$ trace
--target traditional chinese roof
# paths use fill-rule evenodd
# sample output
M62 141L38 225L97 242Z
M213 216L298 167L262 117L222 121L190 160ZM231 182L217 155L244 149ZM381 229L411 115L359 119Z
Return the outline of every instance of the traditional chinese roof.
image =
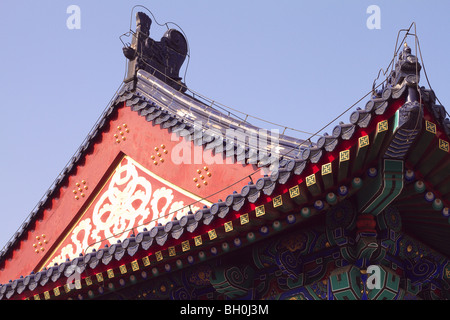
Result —
M179 136L216 155L231 156L248 169L236 172L245 179L238 190L235 185L219 192L225 201L217 200L202 208L148 229L138 226L130 236L111 245L84 253L73 259L37 270L0 286L0 299L98 297L105 292L105 282L110 290L130 286L141 281L190 266L243 248L285 230L305 225L311 221L323 221L324 213L353 196L359 213L376 216L391 204L395 204L402 219L401 232L429 248L435 253L426 256L435 263L449 262L450 244L444 240L450 237L449 215L450 197L450 159L449 154L450 124L443 106L437 105L434 91L419 86L418 61L406 45L384 89L376 92L363 108L352 111L349 122L336 125L331 134L319 137L315 143L305 146L301 140L282 135L279 140L281 158L254 145L225 140L227 129L240 129L258 134L259 128L228 115L186 94L175 72L169 80L155 75L155 64L151 70L141 67L129 71L129 78L77 154L30 218L3 251L0 261L4 262L17 248L32 226L43 219L43 212L60 194L60 188L68 183L69 177L77 174L77 168L87 162L86 158L112 128L114 120L123 116L145 119L148 126ZM256 179L255 172L262 167L271 167L271 174ZM135 55L127 51L127 58L136 59ZM396 249L390 246L389 253L394 254ZM207 193L198 195L204 201ZM76 283L71 287L68 283L74 279ZM444 271L441 267L438 272L440 277ZM148 151L155 146L149 143Z
M175 133L187 141L191 141L216 157L232 158L234 162L239 162L238 168L245 167L247 174L252 173L258 168L270 167L274 162L278 163L280 153L287 158L294 158L293 148L298 153L301 140L283 135L277 136L278 149L274 150L270 145L265 148L252 144L252 140L242 140L238 137L232 137L228 139L227 130L241 131L248 135L261 135L260 128L253 126L246 121L221 112L191 96L187 95L170 81L165 81L164 77L155 76L140 68L130 71L131 77L125 81L123 86L111 104L106 110L67 166L56 179L51 187L23 225L2 250L0 256L0 264L4 265L10 261L13 254L27 238L29 233L34 231L35 227L43 218L45 212L52 209L54 200L60 198L62 190L66 189L71 180L79 174L80 168L86 165L86 160L91 154L96 153L96 148L101 143L105 132L111 131L111 122L118 117L118 110L126 105L133 115L137 115L152 128L156 126L169 134ZM160 46L158 50L165 50L173 39L179 36L174 30L165 34L161 42L157 43L152 40L152 48ZM106 162L113 161L116 156L120 157L123 152L108 154ZM158 72L167 71L152 59L148 59L152 66L160 68ZM86 181L81 179L76 184L74 191L81 186L87 188ZM227 195L227 191L217 192L216 198ZM85 196L86 192L75 196L77 200ZM115 133L114 138L117 146L122 140L118 140ZM144 20L146 16L139 13L138 18ZM127 134L130 130L122 128ZM48 241L42 238L40 243ZM221 189L220 185L215 189Z

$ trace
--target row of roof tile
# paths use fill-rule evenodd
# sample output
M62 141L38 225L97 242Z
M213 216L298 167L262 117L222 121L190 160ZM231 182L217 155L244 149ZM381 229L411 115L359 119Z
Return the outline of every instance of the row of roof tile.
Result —
M49 278L54 282L63 275L67 277L71 275L74 265L94 268L100 261L106 265L113 259L119 260L126 254L132 256L140 247L146 251L154 244L163 245L169 237L177 239L185 232L194 232L199 225L209 225L214 219L223 218L232 210L237 211L247 202L254 203L260 198L261 194L271 195L277 185L286 183L292 175L300 175L307 166L308 162L315 163L319 162L324 153L333 151L341 140L350 140L358 128L366 128L374 117L385 113L391 100L401 98L407 91L408 85L406 77L401 84L394 87L388 87L376 93L367 103L364 109L359 108L350 115L350 123L340 123L333 130L331 135L325 134L319 137L316 143L303 148L293 157L285 157L270 177L266 176L242 188L240 193L235 192L227 197L225 202L221 201L199 211L151 229L138 233L135 237L127 238L123 242L86 255L42 271L11 282L0 287L0 298L10 296L15 293L20 293L27 289L32 290L39 285L45 285ZM232 149L238 161L258 161L258 166L267 166L279 160L278 156L247 146L236 144L232 141L227 141L220 131L213 135L210 127L197 127L192 122L186 121L186 117L178 117L177 113L181 108L177 104L172 111L164 104L151 101L149 92L155 90L155 85L147 92L141 88L149 88L146 80L150 77L140 70L144 74L140 79L142 87L133 92L129 85L124 85L114 101L106 111L75 155L31 214L29 218L4 248L0 254L0 261L6 257L30 226L37 219L49 200L54 196L67 177L82 159L84 154L90 149L98 134L108 122L108 119L118 105L124 102L141 116L145 117L147 121L166 129L218 153L224 153ZM434 91L420 88L421 97L446 133L450 138L450 120L446 116L445 108L435 104L436 99ZM286 150L293 148L298 151L298 143L293 139L283 137L282 141ZM229 120L228 124L232 127L236 124L220 113L220 125L224 124L223 119ZM211 120L211 114L205 119L205 112L196 112L205 120ZM184 109L192 111L192 105L184 105ZM172 89L174 97L178 94ZM254 129L248 125L243 128ZM212 109L202 106L204 110Z
M389 100L400 97L405 91L406 84L393 93L381 93L381 97L374 97L367 104L365 110L357 109L350 117L350 124L341 123L333 129L333 136L325 135L319 138L315 146L303 149L296 159L285 159L280 161L278 170L274 170L272 175L263 177L243 187L240 193L235 191L227 197L225 201L216 202L209 208L205 207L194 213L190 213L178 220L170 221L164 225L160 224L150 230L144 230L114 245L82 255L75 259L29 275L13 281L0 287L0 298L4 297L8 299L14 294L19 294L27 290L33 290L38 286L45 286L49 280L54 282L63 277L70 277L78 266L82 271L87 268L96 268L100 262L106 266L113 260L121 260L125 255L132 256L140 249L147 250L156 245L163 246L169 238L178 239L186 232L194 233L200 225L209 225L216 219L225 219L230 212L240 210L245 203L254 203L260 199L262 194L270 196L279 184L285 184L291 176L301 174L307 166L308 162L317 163L325 152L333 151L338 144L340 140L349 140L359 127L363 128L367 127L374 116L382 114L388 109ZM157 124L164 128L178 133L184 131L191 133L184 138L195 140L202 131L196 131L184 122L175 118L162 107L157 106L154 102L150 102L140 94L129 91L125 85L112 105L116 106L123 102L133 110L145 117L147 121ZM220 150L228 150L227 142L222 142L223 146ZM99 132L103 126L99 125L94 132ZM211 142L206 142L204 147L208 147ZM101 123L106 124L106 116ZM112 110L104 115L109 116ZM87 147L81 149L86 151Z

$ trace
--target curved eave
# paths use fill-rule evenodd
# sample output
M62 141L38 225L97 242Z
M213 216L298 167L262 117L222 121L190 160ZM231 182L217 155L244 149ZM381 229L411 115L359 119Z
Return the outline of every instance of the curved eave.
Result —
M403 229L405 233L418 239L438 252L450 257L450 243L445 239L450 239L450 217L449 213L450 203L450 153L448 147L450 139L448 135L448 128L442 117L436 117L436 107L432 101L428 101L424 110L424 121L423 126L414 146L408 154L405 160L405 164L407 171L405 175L405 188L394 203L401 213Z
M149 230L144 230L136 235L108 248L104 248L76 259L11 282L0 288L0 299L15 299L32 298L37 295L50 294L50 298L55 298L52 290L56 287L61 287L60 293L65 298L63 287L72 275L77 266L83 271L82 278L86 282L85 275L94 275L100 273L105 277L110 269L118 279L124 270L132 270L132 263L138 261L141 270L146 266L148 273L158 274L165 271L173 270L181 266L187 266L216 255L218 248L222 248L222 254L228 251L222 247L223 241L227 242L230 248L252 243L286 227L296 225L312 216L319 214L357 191L367 176L367 168L374 163L388 135L379 135L379 123L389 122L393 114L403 105L405 88L401 86L399 90L374 98L368 102L365 110L357 110L351 115L349 124L342 123L335 127L332 136L321 136L314 147L304 149L299 158L281 161L279 169L269 177L265 177L244 187L241 191L230 194L224 202L215 203L211 207ZM115 102L124 102L142 115L150 108L157 109L154 104L134 93L124 90ZM240 217L249 214L249 222L243 224ZM203 244L196 246L195 237L201 237ZM183 251L183 247L188 241L190 250ZM150 265L145 266L144 260L149 258ZM216 237L208 232L215 230ZM83 282L82 287L86 289L88 285ZM163 260L157 258L160 252ZM369 144L360 143L368 140Z
M239 130L257 136L267 131L266 129L255 126L243 119L233 117L225 111L219 111L213 101L208 105L191 96L185 94L175 90L170 86L164 83L143 70L139 70L137 74L137 80L135 94L148 101L165 107L161 112L160 117L166 116L170 118L172 122L178 122L178 125L184 125L190 130L201 131L202 135L197 135L192 138L198 140L201 138L208 144L207 148L212 148L217 145L224 143L226 144L228 130ZM279 133L278 140L280 147L279 154L289 158L294 158L298 152L298 147L305 141ZM261 151L257 144L257 140L253 141L249 139L243 143L247 153L253 154ZM256 145L251 144L256 141Z
M108 129L109 123L116 114L117 109L125 106L145 118L149 125L159 125L161 129L167 130L195 143L202 146L207 150L212 150L216 154L220 153L227 157L232 157L238 162L265 167L277 164L280 159L279 154L274 154L267 150L261 150L256 147L242 143L238 140L231 141L226 139L226 130L235 127L257 133L259 129L245 122L240 122L174 89L163 82L143 71L138 72L138 90L132 90L131 83L123 85L119 92L94 126L66 167L62 171L19 229L8 242L0 252L0 267L6 259L10 258L13 252L26 237L28 230L43 216L43 212L52 206L52 200L58 197L61 188L67 187L69 177L76 175L78 165L83 167L86 156L91 153L95 144L99 142L102 133ZM303 141L280 134L278 138L281 147L280 152L292 153L292 157L298 153L298 144ZM220 131L206 125L211 122L220 123ZM202 126L195 125L195 118ZM296 153L290 152L295 149Z

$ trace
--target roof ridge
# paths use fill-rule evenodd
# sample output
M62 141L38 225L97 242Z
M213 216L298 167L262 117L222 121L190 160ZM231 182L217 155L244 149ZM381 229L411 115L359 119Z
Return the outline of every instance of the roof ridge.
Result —
M387 110L388 102L393 99L399 98L407 92L405 83L397 91L389 90L390 94L384 94L379 97L374 97L368 102L365 110L356 110L350 117L351 123L341 123L333 129L333 135L320 137L316 145L309 147L303 149L298 158L282 160L272 175L261 178L255 183L250 183L241 190L241 194L245 194L254 202L260 197L255 195L255 190L258 190L257 194L263 193L270 194L273 192L277 184L283 184L293 175L301 175L305 169L308 162L314 163L318 163L325 152L333 151L338 144L338 140L350 140L359 127L363 128L367 127L373 115L381 115ZM125 85L114 100L111 107L97 126L96 125L95 135L99 132L106 122L107 117L111 116L114 108L123 103L142 116L152 115L149 119L153 122L158 122L164 115L157 112L160 110L154 102L149 102L137 92L129 91L129 86ZM223 217L229 212L230 207L227 203L225 208L224 203L219 201L211 206L211 210L220 212ZM170 126L165 123L172 124L170 117L159 124L162 128L173 129L178 132L185 128L175 125ZM57 187L64 179L60 179L58 184L56 184L54 189L47 193L47 199L51 196ZM269 157L261 160L263 166L270 164L272 159ZM36 218L39 208L26 224L28 225ZM0 260L5 258L7 252L3 252L0 258ZM355 113L364 115L356 119ZM186 131L190 133L190 137L194 137L194 132ZM85 152L89 146L79 149ZM46 201L40 201L40 207L44 205ZM76 164L74 161L69 168L73 168ZM81 154L73 159L80 160ZM66 174L70 174L70 169L66 169ZM93 138L87 140L89 143L95 139ZM16 241L21 236L15 236ZM231 201L231 207L235 202ZM22 227L22 232L26 229ZM208 147L209 143L204 146Z
M294 157L281 161L272 175L261 178L255 183L250 183L242 189L240 194L230 194L225 202L219 201L201 213L202 219L209 224L216 214L221 217L226 216L230 210L234 210L243 206L243 198L254 204L260 197L261 192L270 195L278 184L284 184L293 175L302 175L309 161L314 164L321 160L325 152L333 152L341 140L350 140L358 130L358 128L367 128L375 116L382 115L389 109L389 102L400 98L408 92L407 88L415 87L414 82L419 80L405 77L400 79L396 86L391 85L376 93L372 97L366 104L364 109L358 108L350 115L350 123L339 123L333 130L332 135L325 134L319 137L316 143L304 148ZM88 151L96 137L101 131L116 108L123 103L142 116L149 122L160 125L162 129L166 129L197 142L200 138L204 148L224 152L227 148L227 142L205 134L203 126L198 130L175 114L162 102L159 106L156 101L150 101L148 92L144 90L147 75L141 69L138 73L137 90L133 89L131 83L125 84L121 87L120 91L104 112L101 117L69 163L45 195L44 199L39 202L36 209L31 213L28 220L22 224L21 228L7 244L0 254L0 262L5 258L9 252L21 238L23 234L39 215L45 206L47 201L51 198L83 156ZM416 86L422 100L443 128L448 137L450 137L450 121L445 116L446 112L444 107L435 104L436 97L432 89ZM240 146L232 146L239 161L246 161L254 156L249 148L237 148ZM270 165L276 161L275 157L268 155L263 158L257 158L261 167ZM180 218L180 224L188 225L189 221L199 223L195 217L197 213ZM235 125L235 119L230 118L228 123ZM287 139L285 145L288 146L294 143ZM165 87L161 82L161 87L155 90ZM252 126L244 126L250 128L257 128ZM160 81L152 79L155 83ZM177 91L171 87L170 90ZM152 86L152 91L156 88ZM187 96L182 93L177 94ZM199 105L199 115L201 109Z

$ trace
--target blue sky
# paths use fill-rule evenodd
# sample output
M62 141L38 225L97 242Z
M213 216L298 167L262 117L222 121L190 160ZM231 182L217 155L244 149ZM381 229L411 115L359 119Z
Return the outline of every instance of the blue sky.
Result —
M279 124L308 132L316 132L369 91L380 69L385 70L393 56L398 31L416 22L423 57L430 82L443 106L450 102L448 86L449 63L450 1L365 1L361 0L323 1L280 0L238 1L163 0L147 1L92 1L82 0L60 1L49 0L31 1L0 1L0 36L2 43L0 54L0 92L2 100L0 134L2 139L0 198L0 248L16 232L79 147L105 108L124 77L125 61L119 36L129 31L131 8L138 3L150 9L159 23L174 22L184 30L190 46L190 59L185 82L193 90L220 103ZM66 21L70 16L66 11L71 4L81 8L81 29L67 29ZM371 4L380 7L381 29L369 29L365 23L370 16L366 11ZM153 23L150 35L158 41L166 29ZM321 132L330 132L339 121L349 122L350 111ZM278 129L271 125L252 121L267 129ZM414 52L414 37L407 40ZM305 140L309 136L287 132ZM428 87L422 72L421 85Z

